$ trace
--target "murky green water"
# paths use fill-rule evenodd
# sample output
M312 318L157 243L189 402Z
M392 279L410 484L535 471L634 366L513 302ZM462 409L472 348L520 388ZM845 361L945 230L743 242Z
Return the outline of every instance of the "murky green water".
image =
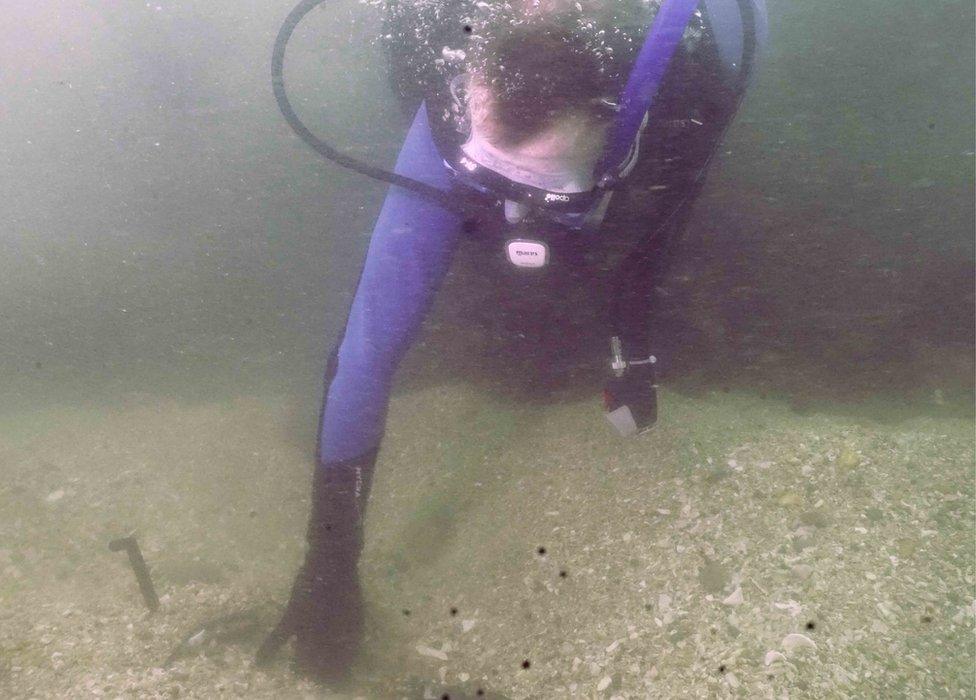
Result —
M370 507L363 572L370 633L349 694L367 697L607 697L974 697L976 599L973 407L973 7L964 3L769 1L771 42L756 83L724 144L661 297L660 343L665 363L659 425L641 438L623 442L606 429L599 400L602 376L588 340L548 364L545 342L523 337L496 310L499 297L473 249L463 250L420 340L401 371ZM283 600L301 554L325 354L341 328L385 188L319 160L286 130L271 97L267 71L271 43L290 2L267 3L13 4L0 32L0 455L0 691L8 697L313 697L330 695L292 673L285 658L266 672L253 669L250 656ZM310 17L291 49L303 116L355 154L389 165L406 130L374 44L376 8L351 3ZM107 542L135 531L156 580L162 609L147 616L127 563ZM163 669L176 645L209 624L211 636Z

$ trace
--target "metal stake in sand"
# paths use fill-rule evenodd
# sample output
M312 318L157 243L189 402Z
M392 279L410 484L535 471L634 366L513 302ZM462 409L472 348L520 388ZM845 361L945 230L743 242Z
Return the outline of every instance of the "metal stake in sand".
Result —
M147 566L134 536L130 536L110 541L108 546L111 551L125 550L139 586L144 601L151 612L155 612L160 605Z

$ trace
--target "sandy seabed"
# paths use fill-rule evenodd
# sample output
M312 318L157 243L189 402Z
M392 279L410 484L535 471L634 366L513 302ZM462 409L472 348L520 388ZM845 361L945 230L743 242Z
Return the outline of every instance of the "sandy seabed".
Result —
M0 418L0 697L317 697L674 698L975 697L974 438L969 420L917 418L890 425L824 414L798 415L781 403L733 393L686 397L664 392L662 422L651 432L629 442L614 437L592 401L531 409L501 403L467 387L445 386L406 393L395 400L372 495L362 572L368 600L368 640L350 688L332 694L293 675L286 654L268 671L253 668L252 653L279 610L301 555L314 439L314 406L288 397L256 397L199 405L135 395L112 407L62 407ZM134 533L150 566L162 607L148 614L124 555L106 547L111 539Z

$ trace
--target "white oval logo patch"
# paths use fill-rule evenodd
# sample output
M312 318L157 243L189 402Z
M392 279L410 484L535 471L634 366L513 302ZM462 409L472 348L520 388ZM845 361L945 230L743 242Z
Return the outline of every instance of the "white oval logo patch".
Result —
M507 242L507 256L510 262L517 267L538 268L545 266L548 261L548 248L543 242L520 239L516 239Z

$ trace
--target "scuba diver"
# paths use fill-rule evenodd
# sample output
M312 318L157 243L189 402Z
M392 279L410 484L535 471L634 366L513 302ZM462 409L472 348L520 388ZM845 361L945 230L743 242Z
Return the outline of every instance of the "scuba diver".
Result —
M604 394L606 417L622 435L639 434L653 425L657 416L655 364L650 327L652 297L702 184L706 169L745 94L766 29L764 0L506 0L386 0L385 31L392 81L400 97L416 111L392 174L354 162L311 136L287 105L280 72L288 33L283 30L273 63L279 107L306 142L340 164L392 183L376 222L343 335L328 359L305 555L280 622L258 650L257 663L266 663L294 636L298 670L323 682L343 680L357 654L363 633L363 609L357 566L363 543L363 519L396 370L415 337L462 239L472 238L524 283L569 271L607 280L606 318L610 360ZM293 14L292 26L321 0L307 0Z

